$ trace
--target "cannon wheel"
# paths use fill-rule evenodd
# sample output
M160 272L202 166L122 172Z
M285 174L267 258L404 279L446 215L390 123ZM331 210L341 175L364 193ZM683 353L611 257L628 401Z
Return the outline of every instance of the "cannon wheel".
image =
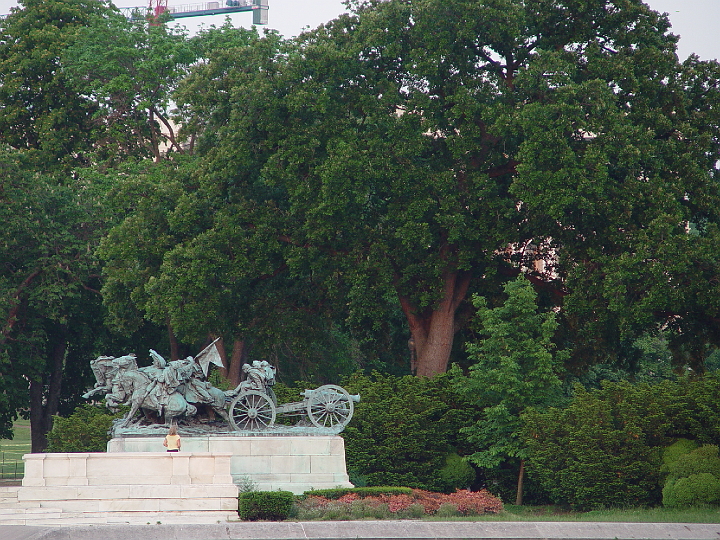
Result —
M347 391L340 386L332 385L325 385L314 390L311 396L307 398L307 404L306 408L309 419L315 426L323 428L344 428L350 420L353 414L354 408L354 404Z
M261 430L269 427L273 425L276 418L276 408L273 402L265 393L254 390L250 390L242 393L233 399L229 407L229 416L233 428L239 431L246 430Z

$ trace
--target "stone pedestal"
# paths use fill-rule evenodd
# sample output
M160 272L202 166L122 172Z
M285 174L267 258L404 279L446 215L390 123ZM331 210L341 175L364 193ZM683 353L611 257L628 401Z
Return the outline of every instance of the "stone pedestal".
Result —
M272 436L226 435L182 436L182 453L189 452L230 453L230 473L235 484L242 486L251 483L255 489L264 491L285 490L300 494L307 490L340 487L352 487L347 474L343 439L338 436ZM159 436L113 438L108 444L108 452L124 452L128 453L155 452L162 447L163 437Z
M237 518L237 489L230 474L231 453L179 453L153 452L149 453L66 453L30 454L24 455L25 471L22 486L18 491L18 501L75 513L123 513L134 512L146 514L157 512L196 514L200 513L219 520Z

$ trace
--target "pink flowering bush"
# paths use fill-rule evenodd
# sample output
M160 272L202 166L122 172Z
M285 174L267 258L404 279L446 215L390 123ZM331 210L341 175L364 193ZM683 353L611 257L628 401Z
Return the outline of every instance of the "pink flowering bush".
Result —
M405 519L415 519L440 513L443 517L476 515L501 512L503 508L502 501L485 490L475 492L460 490L450 494L437 493L413 488L411 493L370 495L364 497L360 494L350 491L336 499L330 499L322 496L310 495L296 503L296 514L298 519Z

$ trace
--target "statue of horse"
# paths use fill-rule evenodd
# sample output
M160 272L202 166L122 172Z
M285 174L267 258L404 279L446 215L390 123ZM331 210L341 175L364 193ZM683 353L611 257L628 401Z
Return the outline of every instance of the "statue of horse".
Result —
M112 392L106 395L106 400L109 405L124 403L131 405L131 409L121 422L120 427L127 427L139 410L156 412L158 416L164 416L166 425L171 425L174 418L184 415L191 416L197 413L196 407L188 402L179 392L173 391L169 394L162 388L157 388L158 382L152 380L144 373L136 369L123 369L122 364L113 382Z
M217 414L229 424L230 420L226 409L227 403L227 396L223 391L203 381L196 379L192 379L181 387L184 398L190 403L194 405L201 404L207 405Z

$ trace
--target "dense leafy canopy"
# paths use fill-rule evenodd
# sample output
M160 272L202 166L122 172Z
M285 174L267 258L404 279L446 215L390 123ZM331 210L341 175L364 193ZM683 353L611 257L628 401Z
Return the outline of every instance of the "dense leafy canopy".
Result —
M125 20L110 4L86 0L27 0L0 24L0 115L2 230L0 428L8 429L17 409L29 404L39 449L51 414L61 408L67 373L81 374L90 357L152 328L153 341L139 346L158 348L157 330L163 327L172 358L217 335L225 338L233 383L250 355L270 358L284 375L330 382L358 367L431 376L443 373L451 359L462 360L464 396L474 395L483 422L470 429L475 461L487 467L526 453L517 436L520 412L529 405L548 406L564 377L583 377L594 364L637 370L644 340L668 345L676 364L700 372L720 337L718 161L720 157L720 64L691 57L680 64L667 20L638 0L405 0L350 2L352 12L292 40L225 25L190 36L161 24ZM450 450L432 441L432 458L413 447L407 453L424 476L428 463L440 468ZM483 339L467 351L458 341L475 339L468 323L477 309ZM447 412L411 402L419 417ZM393 460L392 449L366 460L380 466ZM399 410L384 412L384 427L404 417ZM125 340L110 337L100 323L105 319ZM67 404L78 390L66 384ZM472 304L472 293L487 299L485 304Z
M85 353L84 349L103 333L94 334L101 326L101 321L97 320L99 304L99 269L93 254L102 227L103 213L99 194L91 185L78 182L71 187L61 184L53 177L36 173L20 152L1 152L0 157L0 215L4 226L0 234L0 293L3 299L0 314L2 333L0 337L0 361L2 365L0 381L0 414L2 418L2 433L6 434L18 411L29 408L33 424L33 448L42 448L44 433L49 428L51 415L58 412L63 394L63 373L74 372L78 385L82 384L78 373L81 368L75 361Z
M196 55L184 32L161 24L152 24L142 19L129 20L118 11L95 17L91 25L81 29L72 45L64 51L62 59L66 73L76 91L92 103L94 112L92 120L95 159L104 162L118 162L131 156L152 157L156 162L161 159L163 150L183 153L184 149L177 138L170 116L171 94L182 77L186 75L188 66L196 60Z
M95 0L27 0L20 2L21 8L15 8L9 16L0 21L0 143L19 149L29 149L40 167L45 168L53 164L67 166L84 163L83 154L90 145L91 118L94 112L94 106L76 91L62 68L61 58L65 50L72 44L81 28L90 23L96 15L107 12L105 3Z
M700 321L711 322L716 309L715 290L699 293L717 269L710 247L716 243L716 194L718 64L690 59L681 66L674 55L676 38L668 33L668 21L639 2L517 2L513 0L482 2L425 0L355 3L356 15L344 16L301 37L295 50L270 55L254 70L244 65L212 72L233 90L212 109L206 166L218 188L267 211L251 227L267 229L291 246L289 268L311 268L315 276L348 299L349 321L362 324L379 319L392 301L402 308L412 335L418 375L431 375L446 370L455 334L471 309L465 299L469 289L495 296L499 282L525 265L553 302L562 304L563 338L573 350L572 364L579 369L603 356L617 355L643 331L660 323L676 325L673 344L696 334ZM711 324L701 343L716 340ZM701 363L697 349L689 357Z

